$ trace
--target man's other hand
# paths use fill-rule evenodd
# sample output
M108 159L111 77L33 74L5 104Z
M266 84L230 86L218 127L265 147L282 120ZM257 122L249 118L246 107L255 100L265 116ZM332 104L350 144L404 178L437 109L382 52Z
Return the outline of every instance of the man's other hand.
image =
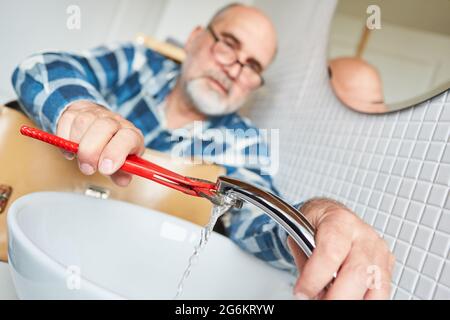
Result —
M102 174L110 176L115 183L120 186L127 186L131 180L131 175L118 170L123 164L129 154L135 154L140 155L145 151L143 135L140 130L134 126L131 122L101 106L87 101L78 101L73 103L63 112L58 123L56 135L79 144L79 149L77 155L78 163L81 171L88 176L94 174L97 170ZM63 151L66 158L73 159L74 155Z
M288 243L300 274L294 289L295 296L299 299L388 299L390 296L391 276L395 262L395 258L388 248L386 243L376 232L373 228L364 222L356 215L340 203L326 199L312 199L303 205L300 210L316 229L315 240L316 247L308 260L304 254L292 238L288 237Z

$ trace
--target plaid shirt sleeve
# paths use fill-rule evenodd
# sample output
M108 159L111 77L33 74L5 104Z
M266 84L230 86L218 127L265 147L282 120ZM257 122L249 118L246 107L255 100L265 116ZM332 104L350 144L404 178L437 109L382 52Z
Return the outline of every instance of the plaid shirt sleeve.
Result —
M108 97L116 96L114 91L127 81L142 65L138 63L140 51L136 45L130 44L123 44L109 47L102 46L88 51L80 55L71 54L66 52L49 52L33 55L22 62L15 70L12 77L13 86L18 96L20 105L29 118L46 131L55 132L59 118L67 106L77 100L87 100L111 109L110 105L107 101Z
M294 260L287 245L287 232L270 217L255 206L245 203L241 209L233 209L223 219L227 234L239 247L275 267L295 273L296 269ZM262 171L260 167L248 166L235 167L225 166L228 176L245 181L277 195L280 195L273 183L272 176ZM256 150L266 150L267 147L264 141L258 143ZM265 157L258 153L257 157ZM266 164L271 159L265 159ZM243 152L252 148L247 147Z
M241 209L233 209L225 220L226 231L229 238L235 242L239 247L277 268L290 271L294 271L295 267L293 258L287 245L287 233L272 219L258 208L250 204L245 204ZM255 185L268 187L268 184L273 185L268 180L258 176L254 171L244 168L240 168L226 175L251 183Z

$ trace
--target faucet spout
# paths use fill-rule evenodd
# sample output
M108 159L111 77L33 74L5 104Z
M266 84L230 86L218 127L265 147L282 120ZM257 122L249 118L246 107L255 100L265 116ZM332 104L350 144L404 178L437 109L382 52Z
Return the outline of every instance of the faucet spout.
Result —
M217 183L217 191L221 194L230 196L236 199L236 206L239 207L244 201L256 206L273 219L290 235L308 257L310 257L315 247L314 237L315 231L313 227L301 212L290 205L279 197L269 192L263 190L253 185L240 180L227 177L219 177Z

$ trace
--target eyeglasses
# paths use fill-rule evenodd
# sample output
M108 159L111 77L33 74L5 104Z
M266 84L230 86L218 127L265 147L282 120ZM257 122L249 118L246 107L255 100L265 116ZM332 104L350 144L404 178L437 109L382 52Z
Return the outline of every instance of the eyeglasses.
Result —
M215 33L211 26L208 26L207 29L212 36L215 42L212 48L212 51L215 58L221 65L227 66L231 66L237 63L240 65L240 70L236 78L242 85L246 87L251 89L255 89L260 87L264 84L264 80L260 72L256 69L257 67L247 63L243 63L239 61L236 51L228 44Z

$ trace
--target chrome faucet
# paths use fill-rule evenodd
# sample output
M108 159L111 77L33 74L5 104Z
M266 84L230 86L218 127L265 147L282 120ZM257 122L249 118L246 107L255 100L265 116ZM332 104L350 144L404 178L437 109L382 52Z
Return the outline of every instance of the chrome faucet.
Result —
M233 198L235 200L234 207L238 208L242 207L243 202L247 202L256 206L273 219L286 231L301 248L309 259L315 247L314 237L315 231L313 227L301 212L293 207L277 196L271 193L243 181L224 176L217 179L217 190L219 194Z
M227 177L219 177L216 183L199 179L182 176L139 157L135 155L129 155L120 170L141 176L190 195L195 196L204 197L210 201L215 205L224 205L228 207L237 207L242 206L243 201L251 203L259 208L272 218L289 234L305 253L307 257L310 257L315 247L314 238L315 230L300 211L296 209L275 195L243 181ZM74 153L78 153L78 144L40 130L26 126L21 126L20 131L23 135L31 137L56 146L70 152ZM230 203L227 202L230 197L231 199Z

